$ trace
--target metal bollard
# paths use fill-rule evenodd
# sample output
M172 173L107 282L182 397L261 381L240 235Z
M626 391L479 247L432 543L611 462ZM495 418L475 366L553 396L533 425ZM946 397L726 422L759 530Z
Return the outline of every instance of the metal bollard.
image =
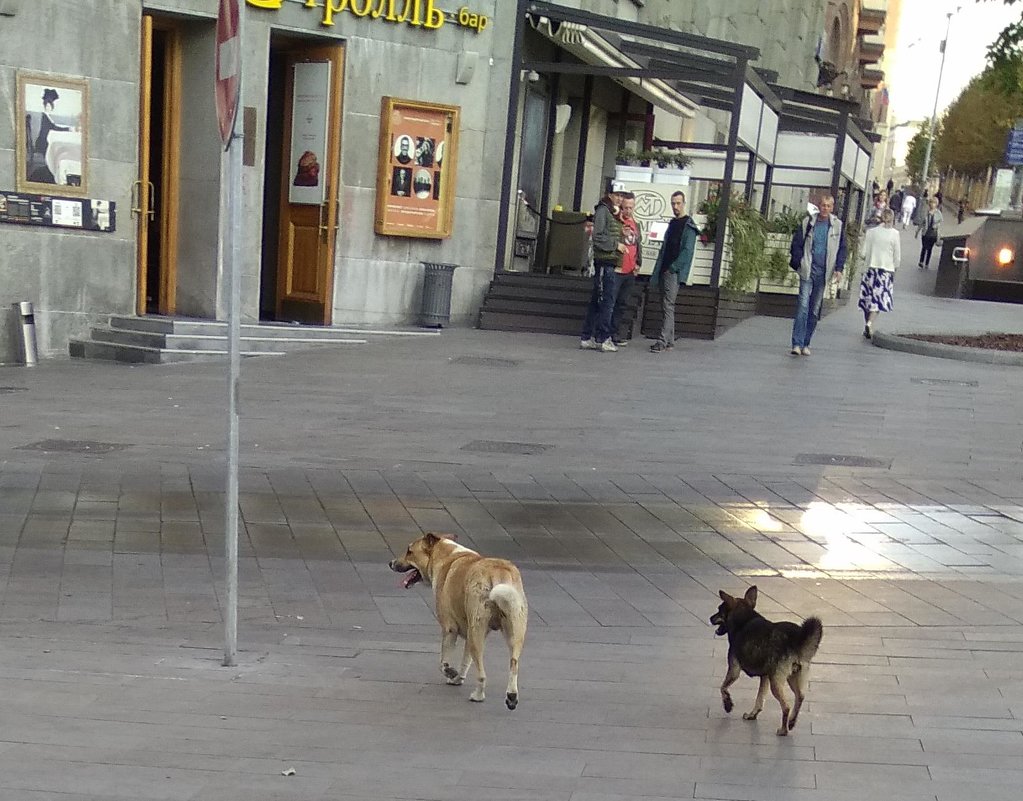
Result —
M33 366L37 364L38 358L33 304L29 302L14 303L20 313L21 321L23 351L26 366Z

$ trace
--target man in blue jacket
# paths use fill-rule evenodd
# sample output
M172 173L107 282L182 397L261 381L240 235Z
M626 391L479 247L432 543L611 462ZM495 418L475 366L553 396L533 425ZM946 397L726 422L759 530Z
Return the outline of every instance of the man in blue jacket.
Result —
M809 356L811 339L821 314L825 289L831 280L838 280L842 274L847 256L846 241L842 223L833 213L835 202L833 196L827 195L821 199L818 213L810 213L794 234L790 249L790 267L799 273L800 282L798 299L792 334L791 355Z
M650 281L650 287L661 284L662 326L658 340L650 346L651 352L657 353L673 348L675 337L675 304L680 285L687 283L690 275L699 229L690 216L685 214L686 197L683 192L677 191L672 194L670 201L674 217L669 223L664 238Z

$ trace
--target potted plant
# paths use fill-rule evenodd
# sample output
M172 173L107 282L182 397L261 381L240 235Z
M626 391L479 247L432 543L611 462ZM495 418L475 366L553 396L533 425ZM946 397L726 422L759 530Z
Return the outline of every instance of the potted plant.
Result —
M661 149L653 152L653 183L671 184L679 186L689 184L689 172L688 167L691 162L691 158L680 151Z
M631 147L625 147L618 151L616 157L615 179L624 182L650 183L652 179L651 154L646 151L641 151Z

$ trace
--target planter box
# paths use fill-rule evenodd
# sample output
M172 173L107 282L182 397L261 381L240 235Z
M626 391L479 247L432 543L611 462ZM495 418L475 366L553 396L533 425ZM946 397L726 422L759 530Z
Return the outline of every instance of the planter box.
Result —
M680 288L675 307L675 334L679 338L714 339L738 323L756 314L757 302L756 296L751 293L733 293L726 290L718 290L705 286L685 286ZM661 310L661 298L659 288L648 288L642 316L642 333L647 337L656 338L661 330L662 317Z
M623 182L644 183L652 183L653 168L649 166L645 167L636 165L616 165L615 170L615 180Z
M689 185L690 181L691 171L687 168L660 168L654 164L652 182L659 184L670 184L680 187Z

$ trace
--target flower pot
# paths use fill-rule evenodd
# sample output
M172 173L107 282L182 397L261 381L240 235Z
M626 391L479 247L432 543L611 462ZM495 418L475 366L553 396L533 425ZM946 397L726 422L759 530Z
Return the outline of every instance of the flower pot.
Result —
M615 180L623 182L646 183L651 183L653 170L650 166L628 165L616 165L615 170Z
M670 184L678 186L687 186L690 181L690 177L691 173L688 167L684 168L670 167L663 168L654 166L653 171L652 182L660 184Z

